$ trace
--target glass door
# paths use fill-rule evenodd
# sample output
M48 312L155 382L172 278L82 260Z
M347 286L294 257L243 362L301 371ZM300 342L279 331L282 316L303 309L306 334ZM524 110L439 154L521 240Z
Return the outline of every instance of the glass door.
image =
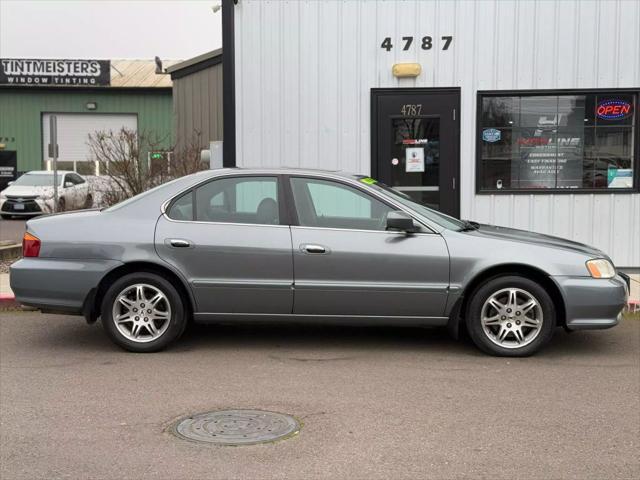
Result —
M459 109L459 91L432 89L373 89L372 94L372 176L432 208L454 216L459 216L459 196L457 187L459 171L459 122L456 117Z
M391 155L390 181L389 185L434 209L440 209L439 188L440 146L440 117L403 117L391 119Z

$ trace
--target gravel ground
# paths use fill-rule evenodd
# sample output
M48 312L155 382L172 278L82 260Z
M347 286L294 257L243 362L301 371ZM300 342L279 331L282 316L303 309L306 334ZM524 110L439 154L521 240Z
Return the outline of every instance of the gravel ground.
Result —
M4 260L0 260L0 274L9 273L9 268L11 264L17 260L17 257L16 259Z
M0 274L9 273L9 266L20 258L18 257L12 259L0 260Z

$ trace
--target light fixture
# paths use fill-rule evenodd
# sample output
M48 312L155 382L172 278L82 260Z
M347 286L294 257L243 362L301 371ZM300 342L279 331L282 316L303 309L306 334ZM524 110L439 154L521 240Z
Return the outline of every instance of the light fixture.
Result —
M416 77L420 75L421 71L421 65L418 63L399 63L393 65L392 70L393 75L398 78L407 77Z
M87 110L96 110L97 108L97 103L95 102L87 102L86 105L85 104Z

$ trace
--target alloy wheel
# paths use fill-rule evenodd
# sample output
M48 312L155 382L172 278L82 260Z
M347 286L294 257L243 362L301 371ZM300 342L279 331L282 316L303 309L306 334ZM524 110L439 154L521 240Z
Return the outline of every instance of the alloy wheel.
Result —
M134 342L146 343L155 340L164 334L169 326L171 317L171 305L166 295L159 289L152 285L139 283L128 286L117 295L113 305L112 318L118 331L126 338Z
M524 347L534 341L541 331L543 322L543 312L540 302L528 291L517 288L505 288L494 293L484 302L481 312L481 322L483 331L489 340L500 347L512 349Z

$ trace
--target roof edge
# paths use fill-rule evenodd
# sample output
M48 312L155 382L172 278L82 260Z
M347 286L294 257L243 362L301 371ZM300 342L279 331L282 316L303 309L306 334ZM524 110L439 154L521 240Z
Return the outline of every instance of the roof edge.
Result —
M190 67L190 71L194 72L222 62L223 48L218 49L214 50L173 65L165 69L166 73L171 74L171 78L180 78L182 71Z

